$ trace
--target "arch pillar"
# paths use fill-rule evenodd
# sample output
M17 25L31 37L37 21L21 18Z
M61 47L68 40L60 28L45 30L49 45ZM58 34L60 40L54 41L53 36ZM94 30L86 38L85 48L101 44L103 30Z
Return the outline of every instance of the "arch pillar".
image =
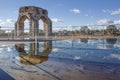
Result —
M38 36L39 30L39 21L37 20L30 20L30 35L33 39L35 36Z

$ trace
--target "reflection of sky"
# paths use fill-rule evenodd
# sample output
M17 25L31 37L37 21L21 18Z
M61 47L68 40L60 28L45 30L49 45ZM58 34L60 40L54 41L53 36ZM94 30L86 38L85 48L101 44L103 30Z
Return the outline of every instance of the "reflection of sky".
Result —
M120 60L120 54L110 54L110 57L113 58Z
M115 47L120 49L120 43L116 44L114 44L114 48Z
M58 48L54 48L53 47L52 52L57 52L61 50Z
M13 44L11 45L0 45L0 61L1 65L10 66L10 65L14 60L15 62L15 56L18 55L17 50L16 52L15 48Z
M91 39L88 39L88 43L80 42L80 40L66 41L68 40L60 41L53 41L52 44L53 46L51 54L49 54L49 57L63 58L76 60L80 60L91 61L99 62L116 63L120 63L120 49L119 45L120 40L115 44L110 44L106 43L105 39L95 39L95 42L94 39L90 40ZM16 59L19 60L18 55L19 57L18 53L15 48L13 44L11 45L1 45L0 48L0 60L5 59L11 59L12 56L13 59L12 60ZM42 52L44 48L43 49L44 44L42 43L38 44L40 45L39 48L40 52ZM29 44L25 44L25 49L28 53L29 51ZM17 55L17 59L16 57Z
M108 49L108 47L106 45L102 44L98 44L97 47L99 49Z
M101 40L97 41L94 42L96 43L93 43L94 41L93 39L92 43L93 44L91 44L80 42L80 40L75 40L71 42L72 41L68 41L64 40L66 41L53 41L52 44L52 51L49 55L48 61L35 65L29 65L21 64L21 59L18 52L15 48L15 45L0 45L0 67L5 67L6 72L7 70L12 76L11 72L17 72L17 71L21 73L23 72L26 76L26 72L36 76L37 74L39 77L39 74L42 75L42 69L47 72L49 72L56 75L56 74L60 75L59 77L61 77L61 74L62 72L63 77L66 76L66 71L68 74L73 72L73 74L77 72L79 72L78 75L82 74L83 76L79 77L79 79L78 80L81 78L81 79L85 76L85 79L83 80L87 80L89 79L88 78L93 77L94 78L90 78L95 80L94 76L97 77L96 80L99 79L101 79L101 77L105 78L104 80L107 78L110 79L118 80L119 78L120 66L117 66L113 64L104 64L105 63L117 63L117 65L120 64L120 49L115 46L117 44L110 44L106 43L103 45ZM25 44L25 50L29 52L29 44ZM43 43L40 43L39 50L42 50L44 45ZM74 75L72 75L72 78L76 77L76 73L74 77ZM103 64L102 64L98 62L102 62ZM99 42L98 45L96 42ZM92 62L87 62L87 61L91 61ZM97 75L93 75L96 74L97 72ZM46 73L43 74L46 75ZM58 73L55 72L57 71ZM116 78L113 78L114 77Z
M59 41L54 44L54 43L53 41L54 46L53 44L53 49L55 48L59 48L56 50L61 49L56 53L50 54L50 56L52 56L64 58L68 58L76 60L80 60L78 59L82 60L91 61L100 62L115 63L120 63L119 61L119 57L118 57L114 55L114 57L112 54L112 57L110 57L110 53L111 54L117 53L118 55L120 52L119 48L115 46L120 42L116 41L118 42L114 44L110 44L106 42L106 39L94 39L96 40L92 39L90 40L89 38L87 43L82 42L84 41L80 42L80 40L73 40L73 42L71 41L63 41L61 42ZM117 59L117 60L115 59L116 57Z

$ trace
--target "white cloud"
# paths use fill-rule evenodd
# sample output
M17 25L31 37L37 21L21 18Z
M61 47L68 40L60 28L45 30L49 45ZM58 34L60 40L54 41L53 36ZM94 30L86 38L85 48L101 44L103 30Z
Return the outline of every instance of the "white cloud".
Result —
M29 20L27 19L23 22L25 23L29 23Z
M112 11L111 10L111 15L116 15L120 14L120 9Z
M111 10L107 9L105 10L101 10L105 13L108 13L112 15L116 15L120 14L120 8L116 10Z
M13 20L11 19L6 19L6 22L11 24L12 22L13 24Z
M79 14L80 12L80 10L75 8L71 10L70 11L76 14Z
M9 27L10 26L14 26L14 23L12 19L8 18L9 19L1 20L0 21L0 26L5 26Z
M99 25L104 25L109 23L109 20L107 19L100 19L102 20L98 20L97 23Z
M120 24L120 20L116 20L112 21L107 19L102 19L97 21L97 25L102 25L111 24L115 25L116 24Z
M63 22L63 20L57 18L53 18L51 19L53 23L54 21L55 23L59 22Z
M84 15L87 17L94 18L94 16L91 16L87 14Z
M114 24L120 24L120 20L116 20L115 19Z
M0 26L3 26L5 23L3 20L0 20Z
M110 24L114 24L114 21L107 19L102 19L97 21L97 25L105 25Z
M109 13L112 12L108 9L104 10L106 9L102 10L104 13Z

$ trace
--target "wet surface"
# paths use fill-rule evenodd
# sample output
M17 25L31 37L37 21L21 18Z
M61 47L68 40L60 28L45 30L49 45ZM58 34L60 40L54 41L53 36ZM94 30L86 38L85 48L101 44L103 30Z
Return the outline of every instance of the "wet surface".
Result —
M33 43L20 44L16 44L0 45L0 80L48 80L119 80L120 78L120 48L119 43L120 45L120 40L118 39L77 39L79 40L74 40L72 41L68 40L60 41L56 41ZM2 79L5 75L7 79Z

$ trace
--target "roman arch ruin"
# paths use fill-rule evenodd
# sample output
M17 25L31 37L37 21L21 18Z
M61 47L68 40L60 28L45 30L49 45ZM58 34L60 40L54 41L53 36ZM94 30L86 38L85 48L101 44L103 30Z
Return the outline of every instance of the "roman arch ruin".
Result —
M31 34L28 34L32 37L35 37L33 36L38 35L39 29L39 20L42 20L44 25L43 24L45 35L45 37L49 37L47 36L51 35L52 31L52 23L48 16L48 11L44 9L38 7L32 6L24 6L26 7L21 7L19 10L19 14L17 22L15 24L15 37L20 37L18 38L23 37L24 37L24 22L27 18L28 19L30 23L29 24L30 29L29 33Z

